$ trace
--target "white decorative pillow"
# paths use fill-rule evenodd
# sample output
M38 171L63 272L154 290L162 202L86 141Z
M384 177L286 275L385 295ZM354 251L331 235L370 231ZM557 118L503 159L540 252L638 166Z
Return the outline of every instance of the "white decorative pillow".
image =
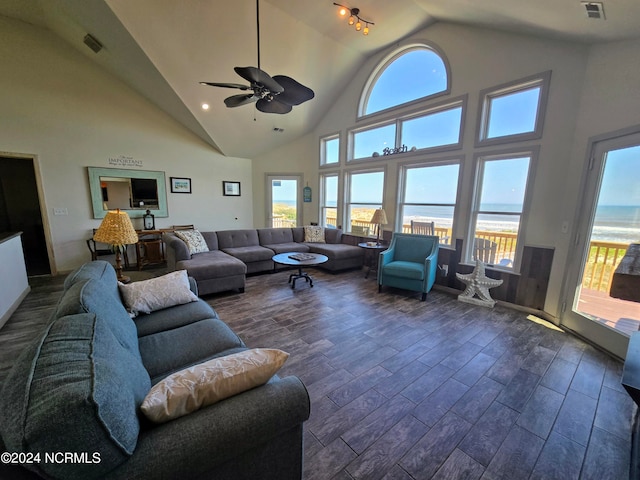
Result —
M265 349L257 348L210 360L172 374L151 388L141 406L141 410L147 418L156 423L162 423L188 414L201 408L250 389L264 384L279 370L290 354L277 349Z
M186 270L180 270L147 280L135 282L128 284L118 283L120 292L126 308L134 317L141 313L147 313L177 305L184 304L198 300L198 297L191 291Z
M325 243L324 232L324 227L318 226L305 226L304 229L305 234L304 237L304 242L317 243Z
M208 246L204 238L201 233L197 230L186 230L182 231L175 231L174 234L186 243L189 249L190 254L192 255L196 253L208 252L209 250Z

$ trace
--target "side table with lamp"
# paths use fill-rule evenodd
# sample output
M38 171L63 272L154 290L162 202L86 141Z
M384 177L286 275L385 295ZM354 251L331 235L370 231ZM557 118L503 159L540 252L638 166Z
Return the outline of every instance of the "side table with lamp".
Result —
M373 215L369 223L375 224L377 233L375 242L366 242L360 243L357 245L365 250L365 266L369 266L364 278L367 278L372 270L377 271L379 253L389 248L385 245L381 245L380 238L382 229L382 225L386 225L388 222L384 208L380 208L375 210Z
M130 278L122 275L121 252L126 245L138 243L138 235L135 230L127 213L119 210L114 211L108 211L100 226L93 236L94 241L112 245L116 255L116 269L118 282L126 283L130 282Z

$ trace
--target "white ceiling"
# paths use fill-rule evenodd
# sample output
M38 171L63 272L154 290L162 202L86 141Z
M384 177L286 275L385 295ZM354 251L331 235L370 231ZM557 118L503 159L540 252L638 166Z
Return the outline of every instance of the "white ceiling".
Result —
M353 0L338 2L360 9L362 17L375 23L367 37L354 31L338 13L331 0L260 0L261 68L272 75L288 75L314 90L316 97L285 115L265 114L257 111L253 104L231 109L224 107L223 99L240 91L202 86L199 81L246 83L232 71L234 66L257 66L255 0L0 0L0 15L13 17L51 30L155 103L209 144L228 156L252 158L311 131L368 56L438 21L455 22L588 44L640 38L640 0L608 0L604 2L606 20L588 19L580 0L481 0ZM87 32L104 44L104 49L96 55L81 42ZM212 107L206 112L201 109L203 101ZM285 132L273 132L279 127Z

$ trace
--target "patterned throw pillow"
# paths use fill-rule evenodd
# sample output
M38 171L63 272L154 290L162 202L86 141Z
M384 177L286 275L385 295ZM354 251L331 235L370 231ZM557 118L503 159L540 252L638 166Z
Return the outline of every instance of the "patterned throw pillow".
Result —
M250 389L264 384L278 371L287 359L289 354L277 349L256 348L225 356L216 358L174 373L152 387L140 407L145 416L154 422L161 423L186 415L201 408Z
M119 289L125 306L132 316L136 316L140 313L147 313L177 305L189 303L198 300L198 297L191 291L186 270L179 270L159 277L127 284L119 283Z
M305 234L304 237L304 242L315 243L325 243L324 232L324 227L318 226L305 226L304 229Z
M190 254L192 255L196 253L208 252L209 250L208 246L204 238L201 233L197 230L186 230L182 231L174 231L175 235L186 243L189 249Z

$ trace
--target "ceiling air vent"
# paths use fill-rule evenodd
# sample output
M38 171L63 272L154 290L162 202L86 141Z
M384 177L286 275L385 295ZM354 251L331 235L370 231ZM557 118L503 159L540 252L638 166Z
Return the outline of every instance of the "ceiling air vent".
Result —
M587 18L599 19L605 19L605 16L603 3L599 2L580 2L584 6L586 13Z

